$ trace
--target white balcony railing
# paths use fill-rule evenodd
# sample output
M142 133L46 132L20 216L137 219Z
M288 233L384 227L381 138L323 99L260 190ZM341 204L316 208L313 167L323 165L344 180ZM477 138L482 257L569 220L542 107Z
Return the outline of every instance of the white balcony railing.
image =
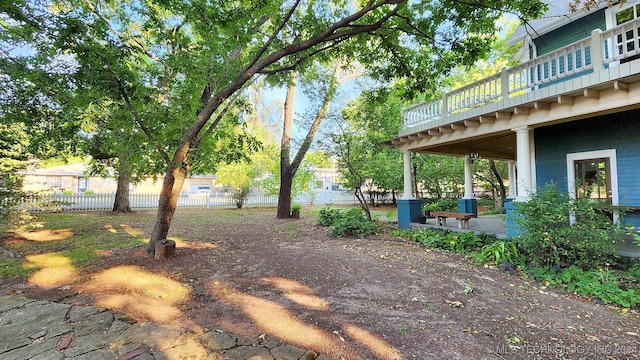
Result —
M640 55L640 18L605 31L594 30L591 36L512 68L506 68L499 73L447 93L440 99L410 106L403 110L403 129L426 125L431 122L445 123L450 115L468 111L498 101L523 94L546 85L576 77L612 66L624 59Z

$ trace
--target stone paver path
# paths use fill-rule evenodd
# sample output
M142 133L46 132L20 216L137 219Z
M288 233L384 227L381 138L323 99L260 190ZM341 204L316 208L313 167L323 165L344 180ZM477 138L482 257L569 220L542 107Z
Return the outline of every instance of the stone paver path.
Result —
M202 333L195 333L182 329L150 323L135 323L126 317L105 309L89 306L76 306L46 301L36 301L17 295L0 295L0 359L6 360L23 359L70 359L85 360L115 359L122 360L185 359L227 360L330 360L331 358L268 339L253 339L217 331Z

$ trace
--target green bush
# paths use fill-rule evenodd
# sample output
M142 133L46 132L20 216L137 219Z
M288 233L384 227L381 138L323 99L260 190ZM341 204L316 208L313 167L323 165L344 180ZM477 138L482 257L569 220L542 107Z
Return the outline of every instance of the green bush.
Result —
M483 246L480 252L473 255L477 262L482 263L492 263L500 265L506 262L512 265L519 265L524 261L520 255L514 242L501 240L502 241L496 241L490 244Z
M480 206L487 206L491 208L494 208L495 204L495 200L490 198L481 198L477 199L477 205Z
M482 245L481 239L476 236L473 232L468 232L464 233L460 233L452 234L449 241L448 246L449 250L462 254L470 252L472 250L479 249Z
M573 200L568 196L560 193L555 185L551 183L541 189L527 202L516 202L516 212L515 223L523 229L523 234L515 239L518 248L528 259L532 265L540 267L551 266L557 266L568 267L573 265L586 269L603 266L607 263L615 263L619 258L615 244L615 234L620 228L616 225L611 223L604 213L602 204L595 203L588 200ZM573 214L575 221L571 224L569 214Z
M449 241L449 236L451 232L447 230L440 230L428 228L424 228L419 231L413 232L412 240L413 240L429 248L446 249Z
M608 267L600 267L596 269L588 270L584 270L574 266L564 269L560 269L547 267L543 268L532 268L529 273L532 278L542 281L549 285L558 286L565 289L569 292L585 296L594 297L599 299L606 304L614 303L627 308L640 305L640 291L638 291L638 282L630 282L624 277L629 274L623 273L622 276Z
M482 245L482 239L474 234L473 232L459 233L455 233L448 230L425 228L418 231L414 231L396 232L395 235L410 239L420 243L426 247L451 251L457 253L464 254L474 250L479 249Z
M334 236L364 236L378 232L378 225L374 222L367 219L364 211L360 208L353 208L346 210L333 209L329 207L321 208L318 220L318 225L331 226L331 231Z
M341 215L341 210L333 208L331 206L327 206L320 209L320 210L317 222L318 225L327 226L331 226Z
M441 198L433 198L429 199L422 199L422 206L425 211L447 211L458 212L458 203L457 199Z

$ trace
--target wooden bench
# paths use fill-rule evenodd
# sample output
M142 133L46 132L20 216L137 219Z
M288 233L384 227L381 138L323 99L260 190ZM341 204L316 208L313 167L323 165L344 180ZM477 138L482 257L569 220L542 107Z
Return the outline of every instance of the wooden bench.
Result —
M471 213L461 213L442 211L431 211L430 214L435 217L436 225L442 226L446 226L446 218L454 218L458 220L458 229L469 229L469 218L476 218L475 214Z

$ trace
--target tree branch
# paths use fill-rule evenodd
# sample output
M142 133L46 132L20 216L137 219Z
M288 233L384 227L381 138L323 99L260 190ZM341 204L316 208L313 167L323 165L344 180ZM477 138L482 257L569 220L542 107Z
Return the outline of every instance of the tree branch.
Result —
M209 136L228 111L239 97L240 93L238 90L232 97L231 97L224 108L218 115L216 118L209 126L205 131L204 135L199 138L205 138Z
M123 84L117 75L114 73L114 77L117 83L118 91L122 97L126 104L134 119L138 125L149 139L155 146L159 153L168 164L170 164L171 160L167 153L157 143L150 130L144 124L139 114L131 102L129 97Z
M258 73L264 75L272 75L283 72L287 71L291 71L295 70L298 66L311 58L317 54L337 46L344 41L348 39L346 38L340 39L327 44L320 48L316 49L310 53L300 58L290 65L277 68L273 69L259 71Z
M303 159L311 145L316 134L329 109L331 103L336 93L338 85L338 79L342 63L341 59L337 59L334 65L334 69L330 83L324 97L321 108L318 111L306 136L294 159L290 165L290 171L295 174Z
M277 36L282 30L287 23L293 15L301 0L296 0L278 26L274 32L256 54L252 60L248 64L243 71L245 71L249 69L255 65L268 49L269 47L277 37Z

